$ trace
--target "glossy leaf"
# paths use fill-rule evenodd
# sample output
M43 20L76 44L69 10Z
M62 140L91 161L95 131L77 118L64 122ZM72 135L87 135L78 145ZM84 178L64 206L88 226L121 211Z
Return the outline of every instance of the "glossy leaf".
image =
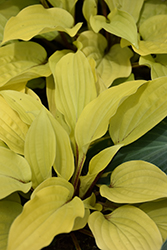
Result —
M110 120L110 125L109 132L114 144L121 143L125 145L129 144L141 137L143 135L165 118L167 114L167 102L166 98L167 92L167 77L162 77L151 81L149 81L139 88L136 93L132 95L120 105L118 109L116 114Z
M29 163L32 171L32 177L33 189L37 186L43 181L48 178L51 177L52 171L52 166L54 162L56 154L56 140L54 130L45 110L46 109L41 109L40 113L39 114L34 120L31 125L29 129L26 137L25 144L24 153L25 157Z
M105 168L109 163L117 152L121 147L121 145L114 145L103 150L92 158L89 164L89 169L87 175L81 176L80 177L80 189L79 191L80 197L83 197L96 178L99 173L105 169Z
M131 95L137 91L137 89L146 81L140 80L142 81L136 81L126 82L117 86L111 88L104 91L94 100L87 105L82 112L80 116L76 125L75 133L75 137L77 142L78 147L84 151L82 152L86 152L90 143L96 139L97 139L105 134L108 128L109 119L115 114L119 106L125 100Z
M158 227L162 236L164 242L167 238L167 199L159 201L153 202L151 202L142 204L139 208L143 210L156 224Z
M4 91L1 91L0 93L13 110L15 110L19 115L22 121L27 124L30 125L35 118L35 114L37 115L42 107L42 106L41 102L39 100L32 97L30 95L19 92L17 91L8 90Z
M56 184L54 185L49 185L44 188L40 189L30 201L26 203L21 214L17 218L12 225L10 230L9 237L8 246L7 250L19 250L23 249L27 250L32 249L40 249L50 244L54 237L55 236L61 233L66 233L70 232L73 228L74 223L76 218L84 216L84 206L82 201L77 197L72 198L73 194L68 188L69 183L67 186Z
M7 243L9 231L11 225L15 218L21 213L22 209L22 205L19 203L15 201L12 201L4 199L0 201L0 250L6 250L7 248Z
M0 86L8 85L17 84L25 82L25 85L28 80L42 76L49 76L51 73L48 64L44 64L47 56L46 52L42 46L36 43L32 42L14 42L16 43L9 44L0 48Z
M155 200L160 198L167 197L167 178L166 174L153 164L143 161L132 161L126 162L118 166L112 173L110 179L110 186L102 185L100 188L100 192L103 197L105 197L111 201L118 203L136 203Z
M29 191L31 187L32 183L31 182L31 170L29 165L27 161L22 157L18 155L9 149L8 149L4 147L0 147L0 156L1 154L0 161L0 199L2 199L14 192L17 191L21 191L25 193Z
M103 214L97 211L90 215L88 223L91 230L95 238L97 245L100 249L107 250L136 250L140 249L147 250L156 250L161 248L162 242L162 238L160 233L154 221L150 219L150 217L138 208L130 205L126 205L118 208L111 213L107 215L103 215Z
M66 123L67 123L71 131L70 136L73 143L74 143L74 131L76 123L83 109L89 102L95 98L97 94L96 89L95 81L93 75L90 65L87 59L82 52L78 50L76 53L69 53L61 58L58 62L55 67L54 76L56 87L55 96L57 109L64 115ZM66 72L66 74L63 73Z
M41 5L32 5L34 6L29 6L20 11L16 17L12 17L7 23L5 27L4 34L3 43L4 43L10 40L19 39L27 41L31 39L33 37L37 35L57 30L59 31L63 31L67 33L71 36L73 37L81 27L82 23L78 23L77 25L73 27L74 23L74 20L72 16L66 10L58 8L54 8L46 9Z
M135 4L131 3L134 1L130 0L105 0L105 1L108 5L110 9L111 12L114 8L119 8L117 9L122 10L127 12L131 15L132 15L136 22L137 22L138 19L140 14L141 9L143 5L144 0L139 0L135 1Z
M163 54L167 53L167 36L166 32L163 31L166 30L167 20L167 15L156 15L151 17L141 24L140 29L139 27L139 32L142 38L143 39L139 41L139 50L135 45L131 47L133 47L134 51L143 56L151 54Z
M83 46L81 50L82 50L85 55L89 58L93 58L96 62L96 67L97 73L100 77L106 86L109 87L116 78L123 77L127 77L130 75L131 71L131 66L130 59L133 55L132 51L128 48L121 48L119 44L114 44L116 45L112 46L108 53L106 53L107 43L107 41L104 36L103 36L99 33L95 33L91 31L86 31L81 33L78 39L82 44Z
M153 79L163 76L167 76L167 55L165 54L162 54L156 55L156 58L153 58L151 55L140 57L139 62L140 65L145 65L151 68L151 78Z
M114 9L114 10L110 12L106 19L104 16L91 16L90 21L91 26L94 32L98 33L102 28L106 30L108 32L117 36L125 39L132 43L136 48L138 48L137 29L134 18L131 15L124 11L118 9Z
M29 128L29 126L22 121L19 116L8 104L1 95L0 98L0 118L1 116L0 123L0 139L6 143L10 149L17 153L22 154L24 153L24 145L25 137Z

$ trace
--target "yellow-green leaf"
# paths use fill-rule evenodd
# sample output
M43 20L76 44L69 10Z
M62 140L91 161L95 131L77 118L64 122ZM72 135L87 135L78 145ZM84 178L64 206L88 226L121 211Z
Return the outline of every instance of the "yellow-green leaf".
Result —
M149 216L143 212L143 211L136 207L127 205L115 209L112 213L105 215L97 211L91 214L88 221L89 226L95 238L97 245L100 249L107 250L140 250L138 249L147 250L159 250L162 244L162 238L159 230L153 220L151 220Z
M83 109L89 102L95 98L97 94L96 89L95 80L92 72L91 67L87 59L83 53L79 50L75 53L69 53L61 58L56 65L53 73L55 81L56 87L55 94L56 106L59 111L64 115L66 122L71 130L70 135L73 144L75 144L74 139L74 131L76 123Z
M63 9L67 10L70 14L74 15L74 9L75 5L78 0L49 0L50 3L55 7L63 8Z
M26 203L21 214L17 218L12 225L10 230L7 250L35 250L40 249L50 244L54 237L55 236L61 233L66 233L70 232L73 228L76 217L84 217L85 211L83 202L77 197L72 198L73 192L70 193L69 189L67 187L60 185L48 185L50 186L40 189L30 201Z
M167 114L167 98L166 100L167 92L167 77L161 77L147 82L142 86L132 95L120 105L118 109L116 114L110 119L110 125L109 132L114 144L121 143L125 145L129 144L141 137L143 135L165 118Z
M8 149L4 147L0 147L0 156L1 154L0 161L0 199L2 199L12 193L16 191L21 191L25 193L29 191L31 187L32 183L31 182L31 170L29 165L27 161L22 157L18 155L9 149Z
M88 147L91 142L105 134L108 128L109 120L116 112L119 106L125 100L131 95L137 91L137 90L145 81L142 80L138 81L134 81L126 82L117 86L115 86L102 92L98 97L87 105L82 112L80 116L76 125L75 132L75 136L77 144L80 150L82 150L85 154L88 148Z
M11 225L15 218L21 213L22 209L22 205L17 202L13 201L9 201L9 200L4 199L0 201L0 250L6 250L7 248L7 243L9 231Z
M165 32L167 24L167 15L156 15L151 17L144 22L143 22L139 28L139 32L142 38L143 39L139 41L139 48L138 48L134 45L133 47L134 51L143 56L151 54L163 54L167 53L167 33Z
M51 177L52 171L52 166L54 162L56 154L56 139L55 135L54 130L45 110L46 109L41 109L40 113L39 114L34 120L31 125L29 129L26 137L25 144L24 153L25 157L29 163L32 171L32 177L33 189L46 179L50 177Z
M65 10L60 8L53 8L45 9L42 5L38 4L40 5L35 5L29 6L20 11L17 16L13 17L10 18L5 27L4 34L3 42L1 43L4 43L10 40L19 39L27 41L31 39L33 37L40 34L57 30L59 31L63 31L67 33L71 36L73 37L81 27L82 23L78 23L73 28L74 22L74 20L71 14Z
M139 208L143 210L146 214L148 214L151 219L155 222L159 229L161 233L164 242L167 238L167 201L166 199L164 200L158 201L146 203L142 204Z
M96 15L98 16L91 16L90 20L90 24L94 32L98 33L102 28L106 30L108 32L117 36L125 39L132 43L136 48L138 48L137 29L136 24L134 19L130 14L125 11L121 10L115 8L114 10L110 12L106 19L104 16Z
M139 62L140 65L145 65L151 68L151 78L153 79L163 76L167 76L167 55L165 54L158 54L154 59L151 55L140 57Z
M4 98L11 108L17 112L20 117L22 121L29 125L30 125L35 118L35 114L38 114L40 110L42 107L42 105L40 101L27 94L22 93L17 91L9 90L5 90L7 91L1 91L0 93Z
M136 203L155 200L160 198L167 197L167 178L166 174L153 164L143 161L132 161L126 162L118 166L112 173L110 179L110 186L103 185L100 187L100 191L101 195L105 197L111 201L118 203Z
M3 38L3 34L5 25L7 21L6 17L1 14L0 15L0 44Z
M47 54L44 48L40 45L34 42L14 42L16 43L9 44L0 48L0 86L16 84L25 82L25 85L28 80L42 76L49 76L51 73L48 64L45 64L47 56Z
M89 26L90 26L90 17L96 15L97 15L97 0L85 0L83 4L83 6L82 11L85 18Z
M15 152L21 154L25 153L24 152L24 145L25 137L29 128L29 126L22 121L19 116L8 104L1 95L0 98L0 118L1 116L0 123L0 139L4 141L8 146L11 149Z
M87 175L81 176L80 177L80 186L79 193L80 197L83 197L92 184L96 177L101 171L105 169L105 168L109 163L117 152L121 147L123 145L114 145L103 150L92 158L89 164L89 169Z
M92 58L96 61L96 65L97 73L100 77L106 86L109 87L116 78L124 77L128 77L130 75L131 71L131 66L130 59L133 55L132 51L128 48L121 48L119 44L114 44L116 45L112 46L108 53L106 53L107 43L107 41L104 36L99 33L97 33L97 34L92 31L86 31L81 33L78 39L82 44L83 45L82 49L81 49L86 56L86 57L91 58Z

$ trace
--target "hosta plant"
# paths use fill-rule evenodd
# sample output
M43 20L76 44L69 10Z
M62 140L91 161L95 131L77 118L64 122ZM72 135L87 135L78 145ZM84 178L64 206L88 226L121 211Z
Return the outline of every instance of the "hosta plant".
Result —
M0 0L0 7L0 114L0 250L39 250L52 244L54 238L60 234L74 232L83 229L87 224L100 250L164 250L167 236L167 163L166 155L167 133L167 56L166 28L167 24L167 2L152 0L68 0ZM36 93L40 88L43 94L39 97ZM75 240L76 249L80 249Z

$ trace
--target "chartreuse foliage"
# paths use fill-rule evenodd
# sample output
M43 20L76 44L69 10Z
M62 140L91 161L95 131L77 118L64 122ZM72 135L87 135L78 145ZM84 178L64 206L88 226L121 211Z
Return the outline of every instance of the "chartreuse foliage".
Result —
M166 129L166 120L162 121L167 115L167 35L166 31L167 19L167 5L166 1L144 0L86 0L82 1L72 0L25 0L0 0L0 168L0 250L39 250L49 245L57 235L82 229L88 224L98 246L101 250L164 250L167 237L167 164L165 151L167 142ZM44 105L38 96L32 89L43 86L47 99ZM143 69L150 69L148 76L139 76ZM135 69L139 72L137 76Z

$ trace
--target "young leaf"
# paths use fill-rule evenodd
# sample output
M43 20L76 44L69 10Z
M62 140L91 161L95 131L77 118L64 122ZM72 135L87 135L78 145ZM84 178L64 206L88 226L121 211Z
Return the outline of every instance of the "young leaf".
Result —
M21 191L25 193L29 191L31 187L32 183L31 182L31 170L29 165L27 161L22 157L18 155L9 149L8 149L4 147L0 147L0 156L1 154L0 161L0 199L2 199L12 193L16 191Z
M54 237L55 236L61 233L66 233L70 232L73 228L76 217L83 217L85 212L84 205L82 201L77 197L72 198L73 194L66 186L58 185L53 185L45 186L45 188L40 189L30 201L26 203L21 214L17 218L12 225L10 230L7 250L27 250L31 249L34 250L40 249L50 244Z
M54 131L51 123L49 119L45 110L46 109L41 109L40 113L39 114L34 120L31 125L26 136L24 151L24 154L31 167L32 173L32 177L33 189L37 186L43 181L48 178L51 177L52 169L51 169L55 159L56 153L56 139Z
M166 98L167 92L167 87L166 80L167 82L167 77L162 77L151 81L149 81L142 86L132 95L123 102L119 107L116 114L110 120L110 125L109 132L114 144L121 143L127 145L131 143L136 140L147 132L165 118L167 114L167 102Z
M33 5L25 8L21 11L19 12L17 16L10 18L5 27L4 33L4 37L2 43L3 44L10 40L19 39L27 41L31 39L33 37L37 35L57 30L59 31L63 31L67 33L71 36L73 37L81 27L82 23L78 23L77 25L73 27L74 23L74 19L73 19L72 15L65 10L60 8L52 8L46 9L41 5Z
M127 40L131 43L137 48L138 48L137 28L135 22L134 18L128 13L122 10L116 9L115 7L115 9L111 11L109 15L108 15L106 19L104 16L96 15L98 16L91 16L90 21L91 26L94 32L98 33L102 28L106 30L106 31L119 37L123 38Z
M89 169L87 175L83 176L80 176L80 188L79 193L80 197L83 197L89 188L92 184L96 177L101 171L105 169L105 168L109 163L117 152L121 147L123 145L114 145L103 150L92 158L89 164Z
M128 205L126 205L118 208L111 213L107 215L103 215L103 214L97 211L92 213L89 218L88 223L91 230L95 238L97 245L100 249L107 250L137 250L141 249L146 250L157 250L161 248L162 242L162 238L159 230L153 220L151 220L149 216L143 212L143 211L136 207Z
M167 20L167 15L156 15L151 17L144 22L142 24L139 29L139 32L142 38L143 39L139 41L139 48L138 48L134 45L132 46L134 50L134 51L143 56L151 54L163 54L167 53L167 36L166 32L163 31L166 30Z
M11 225L15 218L21 213L22 209L22 205L19 203L15 201L11 201L4 199L0 201L0 250L6 250L7 248L7 243L9 231Z
M103 185L100 187L100 191L101 195L105 197L111 201L118 203L136 203L155 200L160 198L167 197L167 178L166 174L153 164L143 161L132 161L126 162L118 166L112 173L110 179L110 186Z
M82 12L83 12L84 17L89 25L90 27L90 17L96 15L97 15L97 0L85 0L83 4Z
M96 65L97 73L100 77L106 86L109 87L116 78L123 77L127 77L129 76L131 72L131 68L130 59L133 55L132 51L128 48L121 48L119 44L114 44L116 45L112 46L108 53L106 53L107 43L106 39L99 33L97 34L91 31L86 31L81 33L78 39L82 44L83 45L82 49L81 49L86 56L87 57L93 58L96 62Z
M80 116L76 125L75 132L75 136L78 147L86 154L89 144L96 139L104 135L108 128L109 119L115 114L119 106L125 100L131 95L136 92L139 87L144 84L145 81L141 80L142 81L134 81L126 82L117 86L115 86L102 92L98 97L87 105L82 112Z
M30 125L35 118L35 113L37 113L37 115L42 107L42 105L40 101L34 98L27 94L22 93L17 91L10 90L2 91L0 93L4 98L11 108L17 112L23 122L29 125Z
M0 104L1 102L0 109L0 118L1 116L0 123L0 139L4 141L8 146L11 149L15 152L21 154L25 153L24 152L24 143L26 134L29 128L29 126L22 121L19 116L8 104L1 95L0 97Z
M42 76L49 76L51 73L48 65L47 64L43 65L45 62L47 55L45 49L40 45L36 43L32 42L14 42L16 43L9 44L0 48L0 85L1 87L5 85L19 84L25 82L25 85L28 80Z
M69 53L61 58L58 62L55 67L54 74L53 72L56 86L55 96L57 109L63 114L68 125L70 128L71 132L70 136L73 143L74 141L74 131L76 123L83 109L89 102L95 98L97 94L96 91L96 87L94 77L89 63L87 59L79 49L76 53ZM63 73L66 72L66 74Z
M155 222L161 233L164 242L167 238L167 201L166 199L164 200L158 201L146 203L142 204L139 208L142 210Z

